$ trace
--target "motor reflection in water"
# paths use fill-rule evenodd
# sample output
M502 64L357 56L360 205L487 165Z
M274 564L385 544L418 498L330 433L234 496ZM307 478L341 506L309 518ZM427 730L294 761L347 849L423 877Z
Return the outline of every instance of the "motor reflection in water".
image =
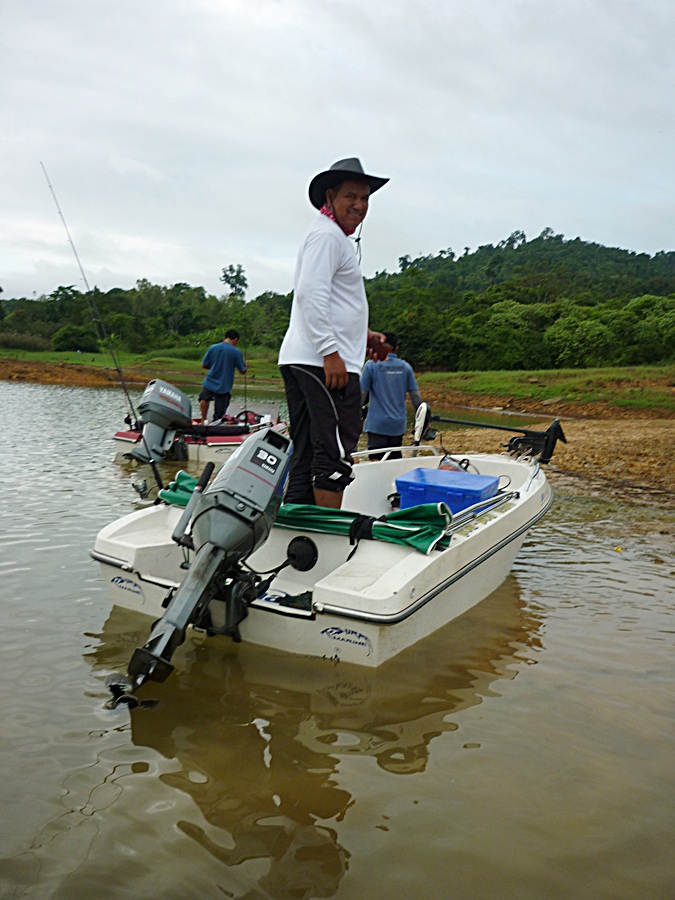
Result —
M153 685L156 707L129 710L133 745L151 748L167 759L180 761L180 770L158 776L167 785L192 797L210 828L182 820L175 825L227 867L255 859L268 861L259 886L274 897L326 897L334 894L357 848L340 844L338 827L353 806L367 798L367 786L351 786L340 770L341 760L354 755L372 757L379 767L396 776L424 772L435 739L458 728L451 715L500 693L499 681L515 679L522 664L531 663L540 648L538 614L522 604L516 580L511 576L497 591L471 611L376 670L285 654L250 645L193 637L175 654L176 674L164 684ZM147 632L147 621L116 608L106 623L97 649L90 658L101 678L124 663L139 633Z

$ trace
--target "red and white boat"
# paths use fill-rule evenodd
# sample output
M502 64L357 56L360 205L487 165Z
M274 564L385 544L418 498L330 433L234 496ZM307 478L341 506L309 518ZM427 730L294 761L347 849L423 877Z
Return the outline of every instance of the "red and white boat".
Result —
M234 416L226 416L219 424L203 425L194 422L187 430L177 430L170 447L164 455L163 459L188 460L200 463L213 462L222 462L234 450L253 433L263 428L272 427L285 432L287 425L280 421L278 414L259 413L248 410L243 410ZM129 455L141 445L142 429L130 427L117 431L113 437L116 455Z
M116 454L132 458L142 462L156 462L164 459L181 461L188 460L199 463L222 462L251 435L267 427L285 433L288 427L279 418L278 410L260 412L244 409L233 415L227 415L216 423L205 425L192 419L191 403L188 397L172 385L157 379L149 383L138 406L139 420L135 422L129 414L126 418L127 428L115 432L113 439ZM161 410L161 431L156 425L158 408ZM147 417L151 409L155 415Z

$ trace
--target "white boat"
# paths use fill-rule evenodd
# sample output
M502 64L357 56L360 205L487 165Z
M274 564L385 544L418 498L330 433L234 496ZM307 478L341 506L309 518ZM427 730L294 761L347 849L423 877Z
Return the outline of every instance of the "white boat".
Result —
M549 460L557 438L565 439L556 421L546 433L530 432L509 442L510 453L462 453L442 456L431 447L402 447L402 458L369 461L365 452L354 469L354 480L345 491L342 512L288 504L277 510L288 448L283 437L265 431L232 455L208 487L204 478L186 509L167 503L137 511L105 527L98 535L91 555L99 562L114 604L147 614L155 622L148 642L134 654L129 670L132 688L149 678L162 681L172 669L169 660L189 625L279 650L376 667L454 619L488 596L506 577L528 532L549 509L554 497L541 463ZM272 459L278 473L255 471L261 460ZM253 496L260 485L269 492L261 501ZM391 509L400 495L402 510Z

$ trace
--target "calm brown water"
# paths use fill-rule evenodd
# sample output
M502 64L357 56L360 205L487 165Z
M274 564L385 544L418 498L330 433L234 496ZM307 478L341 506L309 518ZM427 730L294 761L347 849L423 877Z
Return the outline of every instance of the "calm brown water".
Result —
M147 622L111 608L89 551L98 528L131 508L130 467L113 462L110 436L124 414L119 392L0 383L3 429L0 435L0 589L1 593L0 698L0 897L75 898L492 898L663 898L675 896L673 666L675 579L674 514L596 498L586 500L560 493L546 520L531 534L507 583L474 610L375 672L292 657L218 639L190 638L175 657L177 673L147 692L161 701L155 709L105 710L105 675L126 666L132 649L147 636Z

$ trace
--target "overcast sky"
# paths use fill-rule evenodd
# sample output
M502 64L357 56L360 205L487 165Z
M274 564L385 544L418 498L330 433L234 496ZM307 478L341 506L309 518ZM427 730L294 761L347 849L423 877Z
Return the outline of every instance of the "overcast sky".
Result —
M533 239L547 226L564 235L647 253L675 248L675 3L671 0L173 0L2 0L0 7L0 168L0 281L4 298L48 294L61 284L85 287L40 163L46 168L91 287L132 287L140 277L162 285L185 281L222 295L220 272L228 263L244 265L251 298L265 290L290 291L298 243L314 212L306 195L310 179L337 159L358 155L368 172L392 179L373 199L362 235L364 275L398 270L398 258L499 242L517 229Z

